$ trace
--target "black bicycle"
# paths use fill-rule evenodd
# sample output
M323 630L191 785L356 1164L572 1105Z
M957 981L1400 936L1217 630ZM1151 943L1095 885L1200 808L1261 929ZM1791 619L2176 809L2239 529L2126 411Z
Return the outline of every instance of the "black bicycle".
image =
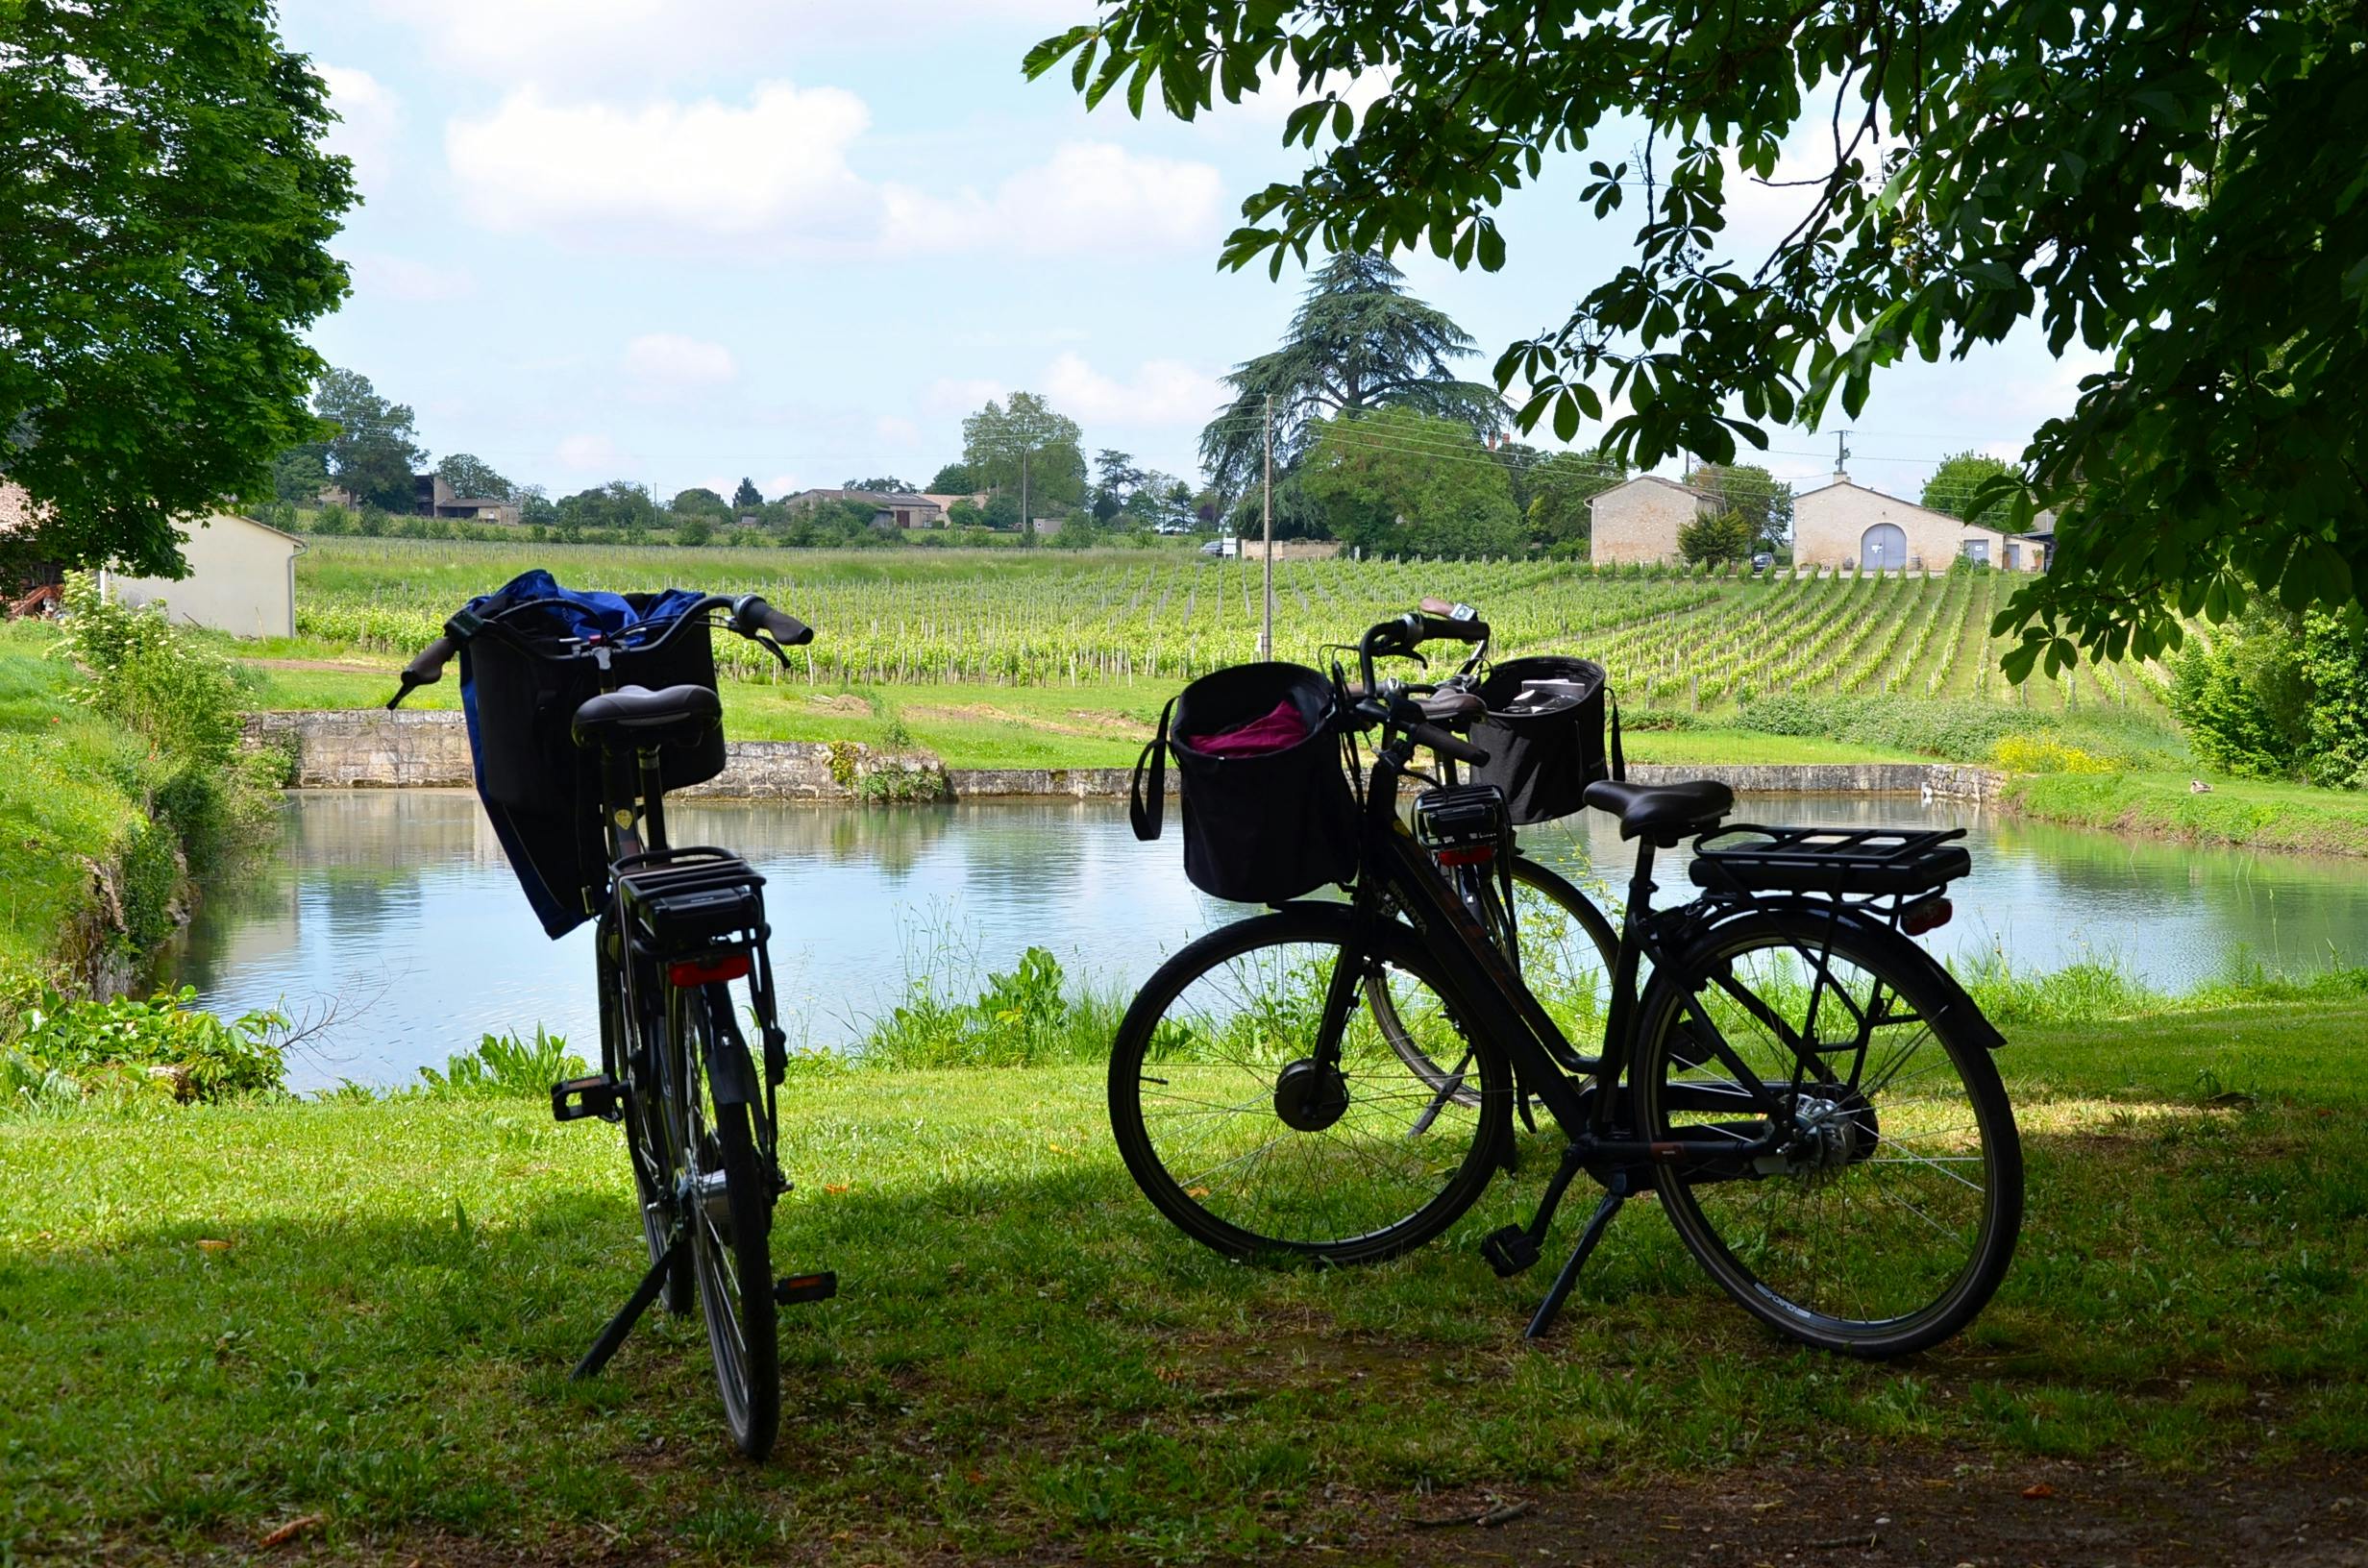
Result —
M720 625L774 651L810 641L811 629L754 596L627 596L639 618L617 629L586 628L576 597L532 587L477 601L407 667L391 708L465 649L464 684L481 794L503 844L552 936L594 919L602 1070L552 1087L553 1115L562 1121L596 1118L623 1125L650 1263L643 1279L574 1370L579 1379L598 1374L654 1301L678 1313L701 1304L731 1438L752 1459L768 1455L779 1425L777 1304L828 1298L837 1288L828 1271L775 1279L770 1249L774 1204L789 1188L778 1163L776 1091L786 1071L786 1046L769 958L761 876L730 850L668 844L664 794L721 772L725 752L709 636ZM758 1038L754 1052L739 1021L745 1012Z
M1587 804L1614 814L1638 851L1621 917L1601 1044L1590 1054L1573 1043L1523 977L1519 939L1490 931L1441 864L1480 868L1512 851L1501 791L1483 783L1434 787L1401 819L1397 796L1418 747L1472 767L1488 753L1438 722L1401 683L1376 680L1373 660L1442 640L1484 643L1485 624L1418 612L1374 625L1360 642L1361 689L1331 674L1356 822L1347 902L1290 901L1190 943L1151 976L1120 1026L1107 1083L1114 1132L1130 1173L1159 1211L1193 1237L1232 1255L1287 1254L1344 1262L1388 1258L1434 1238L1469 1210L1511 1153L1513 1107L1533 1097L1554 1122L1562 1151L1532 1221L1487 1236L1481 1250L1504 1276L1535 1264L1562 1196L1583 1171L1605 1192L1527 1332L1546 1332L1605 1229L1628 1196L1654 1189L1686 1245L1729 1296L1782 1335L1870 1359L1907 1354L1954 1335L1987 1302L2010 1263L2023 1207L2019 1137L1989 1053L2003 1041L1953 978L1910 938L1947 919L1946 885L1971 868L1957 832L1722 827L1733 796L1714 781L1648 787L1607 778L1585 786ZM1654 854L1694 838L1693 902L1655 909ZM1379 730L1368 772L1354 737ZM1186 773L1186 824L1194 823L1193 773Z

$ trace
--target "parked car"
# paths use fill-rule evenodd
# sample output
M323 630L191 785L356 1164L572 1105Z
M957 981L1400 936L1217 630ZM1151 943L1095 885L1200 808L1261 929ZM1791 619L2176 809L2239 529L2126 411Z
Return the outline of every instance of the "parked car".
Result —
M1200 553L1205 556L1230 558L1240 555L1240 541L1238 537L1228 536L1209 541L1200 547Z
M1754 554L1751 558L1751 569L1755 575L1767 571L1775 564L1772 552L1763 551Z

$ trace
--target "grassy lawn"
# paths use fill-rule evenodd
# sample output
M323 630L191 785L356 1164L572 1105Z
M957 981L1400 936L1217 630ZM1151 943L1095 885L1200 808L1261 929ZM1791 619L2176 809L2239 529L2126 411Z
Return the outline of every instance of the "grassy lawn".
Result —
M48 971L66 944L66 933L91 907L94 864L112 868L146 823L141 805L147 748L67 697L76 677L66 662L48 656L61 638L53 625L22 621L0 626L0 982Z
M2368 793L2322 789L2305 785L2213 777L2208 794L2191 791L2192 773L2143 772L2106 775L2064 774L2017 780L2009 787L2008 803L2026 815L2067 825L2165 836L2207 845L2242 845L2253 848L2357 855L2368 854Z
M2126 1460L2204 1486L2230 1465L2319 1471L2368 1457L2368 1006L2316 1002L2019 1031L2003 1058L2030 1153L2030 1213L2014 1270L1989 1312L1961 1339L1903 1365L1857 1365L1786 1348L1714 1292L1647 1202L1616 1224L1553 1342L1531 1348L1518 1335L1545 1271L1501 1283L1475 1254L1479 1235L1522 1213L1545 1162L1532 1157L1445 1240L1391 1265L1331 1272L1233 1265L1174 1235L1133 1191L1109 1143L1096 1066L990 1072L813 1071L791 1080L784 1158L802 1187L780 1211L778 1262L838 1268L841 1299L784 1313L784 1439L765 1468L735 1462L723 1440L703 1338L684 1323L644 1328L602 1381L571 1385L564 1373L638 1270L619 1138L599 1124L555 1127L535 1103L320 1103L0 1122L0 1380L20 1392L0 1423L0 1560L242 1553L282 1522L319 1514L298 1548L331 1560L719 1560L910 1561L932 1556L1186 1559L1342 1546L1379 1510L1397 1520L1458 1489L1530 1495L1606 1470L1633 1484L1775 1469L1808 1475L1891 1453L1969 1466Z

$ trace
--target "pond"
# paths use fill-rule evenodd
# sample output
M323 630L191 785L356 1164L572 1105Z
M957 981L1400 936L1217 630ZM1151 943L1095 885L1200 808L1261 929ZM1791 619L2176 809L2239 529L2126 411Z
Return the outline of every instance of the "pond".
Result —
M227 1015L272 1006L301 1017L335 1012L317 1045L290 1064L295 1088L407 1082L489 1031L550 1029L597 1056L588 926L554 943L540 936L472 794L441 791L300 792L285 802L277 852L235 886L212 892L168 961L173 978L196 986L203 1006ZM794 1037L818 1046L854 1041L922 976L963 999L1032 943L1051 949L1073 979L1130 988L1178 945L1245 911L1199 895L1183 878L1177 841L1138 845L1118 803L1029 800L876 810L761 805L679 805L669 812L676 841L735 846L766 873L776 964ZM2297 970L2356 959L2368 909L2368 865L2184 846L2032 824L1961 803L1920 804L1913 796L1747 798L1745 814L1763 821L1966 826L1976 870L1954 887L1955 921L1923 940L1944 957L2001 953L2016 968L2040 972L2090 958L2110 959L2153 985L2175 991L2220 974L2240 949L2270 968ZM1524 833L1525 845L1588 885L1623 878L1628 857L1610 820L1592 814ZM1668 898L1689 885L1674 867L1659 878Z

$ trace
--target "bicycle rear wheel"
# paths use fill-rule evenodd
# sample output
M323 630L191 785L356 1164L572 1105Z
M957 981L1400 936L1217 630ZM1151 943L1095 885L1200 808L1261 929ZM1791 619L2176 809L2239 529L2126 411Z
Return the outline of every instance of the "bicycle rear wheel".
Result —
M713 1084L705 1068L718 1035L711 1008L729 1005L728 995L711 998L704 990L670 988L669 1004L681 1090L676 1106L692 1262L728 1429L739 1449L752 1459L767 1456L777 1432L779 1402L777 1327L770 1247L774 1187L756 1149L748 1104L715 1104Z
M1646 1139L1751 1141L1775 1124L1787 1130L1785 1145L1745 1164L1665 1164L1655 1174L1664 1208L1688 1247L1727 1294L1780 1333L1821 1348L1872 1359L1927 1349L1960 1331L1986 1303L2009 1267L2020 1222L2024 1189L2018 1131L1986 1045L1969 1026L1968 1005L1936 988L1930 964L1906 939L1885 930L1837 928L1824 918L1773 913L1728 922L1675 964L1684 985L1656 983L1643 1000L1631 1080L1638 1123Z
M1466 1035L1416 935L1394 923L1377 928L1377 949L1361 953L1354 944L1355 919L1344 905L1300 905L1228 926L1185 947L1150 977L1127 1013L1115 1042L1107 1089L1115 1137L1130 1172L1151 1202L1186 1234L1227 1254L1292 1253L1345 1262L1383 1259L1429 1240L1455 1221L1486 1188L1509 1134L1510 1070L1492 1042ZM1449 1065L1438 1086L1418 1078L1358 1000L1376 984L1386 989L1394 1017L1429 1060ZM1328 1001L1339 1010L1336 1043L1322 1041Z

